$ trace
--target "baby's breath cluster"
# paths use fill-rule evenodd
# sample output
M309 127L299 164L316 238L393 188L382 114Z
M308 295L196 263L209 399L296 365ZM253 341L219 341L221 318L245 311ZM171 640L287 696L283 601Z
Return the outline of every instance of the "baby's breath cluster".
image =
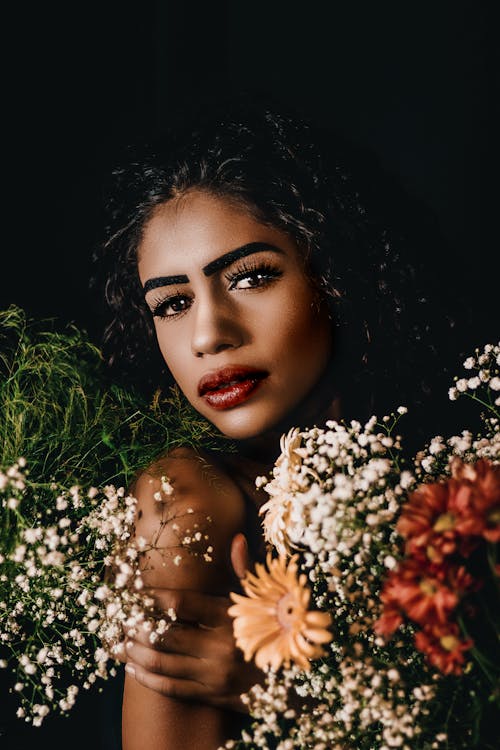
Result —
M149 641L155 644L177 618L174 610L159 611L144 586L143 573L147 568L150 552L159 553L165 564L179 565L184 554L199 556L211 563L213 549L206 531L211 519L200 520L189 507L184 518L172 514L168 500L174 490L167 476L162 477L156 499L161 505L161 522L157 533L151 540L134 534L137 499L111 484L99 489L95 487L85 490L76 484L67 488L55 482L41 484L31 480L25 460L21 458L0 475L1 536L0 571L0 666L13 672L12 689L19 697L18 717L39 726L50 711L65 713L71 709L81 688L88 689L98 680L112 677L126 637L134 637L139 628L149 632ZM164 549L159 546L160 533L168 524L178 539L178 545Z
M136 545L131 539L134 524L136 500L111 484L99 492L95 487L85 491L77 485L65 488L56 483L42 484L31 482L24 459L20 460L4 472L0 472L0 501L2 512L3 551L0 560L0 647L3 666L13 671L13 690L19 697L18 716L38 727L49 712L66 713L73 707L80 688L87 689L99 678L104 679L114 674L115 664L105 643L108 635L123 641L122 621L114 619L118 610L124 617L135 607L147 612L147 604L140 595L141 581ZM113 581L105 584L103 574L107 568L119 570Z
M211 517L198 518L193 509L189 507L183 515L172 513L168 500L174 493L174 488L168 477L162 475L159 490L154 493L154 499L160 506L160 524L151 539L138 535L130 542L128 534L116 541L112 554L106 557L105 564L109 572L108 582L100 586L94 595L105 605L105 613L101 621L98 635L107 648L111 656L119 657L123 649L124 635L133 638L140 631L149 633L149 642L154 645L165 634L178 617L173 607L165 611L158 609L153 598L144 590L143 573L149 569L151 553L159 554L163 565L180 566L185 555L201 558L206 563L213 562L213 549L207 531L212 521ZM94 529L105 529L107 522L106 513L100 509L99 514L95 513L87 520ZM160 541L163 530L168 526L178 541L178 545L161 546Z
M387 644L373 632L373 624L381 612L380 591L384 573L396 565L401 552L400 539L394 528L404 498L416 483L413 474L403 467L400 438L394 431L406 408L402 408L378 422L374 416L364 425L354 420L348 424L329 421L324 428L293 429L281 440L281 453L270 478L260 477L256 482L271 496L262 508L265 537L281 556L299 555L301 569L308 577L315 608L332 614L333 640L326 646L325 657L312 662L310 670L304 671L296 664L279 672L267 669L265 686L256 686L246 695L254 721L252 732L242 736L241 747L328 750L414 748L421 735L429 702L436 693L431 674L412 647L408 635ZM427 747L439 747L442 739L433 734Z
M476 393L487 388L490 396L486 405L500 407L500 342L495 345L491 344L485 345L483 349L476 348L475 352L464 361L463 366L467 372L467 376L460 377L456 376L454 385L449 390L449 399L454 400L465 394L474 398L480 398Z
M476 434L466 429L459 434L446 438L440 435L435 436L423 450L417 453L415 460L415 471L419 480L449 475L454 457L468 463L481 459L486 459L495 464L500 462L500 344L487 344L482 350L478 348L464 361L463 366L467 373L467 377L454 376L454 384L449 390L449 398L453 401L465 397L471 399L481 410L481 427L480 434Z
M297 747L317 747L315 739L318 735L316 727L319 723L319 735L322 740L321 750L333 747L379 748L385 750L394 747L410 750L415 747L416 741L422 733L422 719L429 711L428 704L435 694L434 686L430 684L420 684L411 690L406 690L404 676L394 667L377 664L369 657L345 656L338 664L337 670L333 673L327 664L320 666L313 680L306 682L299 693L314 700L316 704L312 717L308 711L299 723ZM433 739L432 747L439 747L441 738Z
M131 638L141 628L149 632L149 639L153 644L165 633L176 619L175 611L160 612L144 587L143 576L149 553L155 551L177 566L185 553L200 556L209 563L212 559L212 549L206 529L211 520L197 521L192 510L188 508L185 520L171 515L167 501L174 490L168 478L162 476L157 501L162 504L162 519L158 534L152 539L134 535L137 499L112 485L85 490L77 485L65 488L56 483L40 484L31 481L23 458L0 474L0 502L2 510L2 553L0 557L0 665L13 671L13 690L19 697L18 717L39 726L50 711L66 713L73 707L80 688L89 689L96 681L113 675L126 635ZM180 541L177 548L161 549L157 543L163 528L169 523Z
M317 599L318 606L323 607L327 598L338 616L344 617L352 634L360 630L364 621L371 623L374 615L375 597L381 572L395 564L397 552L397 536L394 531L394 521L400 508L400 499L414 483L414 478L408 470L394 471L400 460L400 438L392 434L399 418L406 410L401 406L398 413L384 419L381 427L374 416L364 426L354 420L348 425L331 421L322 429L316 427L305 432L294 429L282 438L282 454L276 463L270 482L260 477L258 482L271 497L261 509L266 539L283 555L295 549L303 553L303 564L312 583L322 582L324 594Z
M473 640L448 618L472 586L473 579L464 565L456 572L449 557L456 549L466 556L489 546L483 580L488 612L497 618L498 585L497 544L499 538L497 466L500 462L499 395L500 346L487 345L463 363L470 376L456 381L448 396L453 400L465 394L481 407L482 431L474 436L469 430L447 439L436 435L407 469L401 454L401 439L394 432L405 407L379 421L373 416L366 424L327 422L324 428L293 429L281 439L281 452L270 477L259 477L256 484L270 496L262 508L265 539L281 560L294 560L298 576L291 586L279 575L271 582L257 570L248 604L239 596L235 628L248 652L256 651L261 662L267 662L265 683L253 687L244 698L255 722L238 740L230 740L224 748L288 750L430 750L441 747L476 748L486 723L481 713L499 692L493 685L493 670L479 640L472 652L483 670L465 660L461 652L473 648ZM324 653L317 659L294 596L308 602L310 618L331 615L331 639L322 636ZM273 657L272 642L276 653L287 638L310 656L307 670L296 657L291 665ZM421 558L406 560L412 545L428 559L427 568ZM258 625L271 611L274 630ZM271 583L274 587L274 605L270 610Z
M51 711L68 713L82 688L98 687L101 679L113 674L125 628L132 635L134 627L147 627L151 641L159 639L175 617L175 612L158 612L142 584L148 552L157 555L159 539L137 539L134 528L136 500L119 487L129 485L138 473L177 446L200 446L209 450L232 450L232 445L190 406L177 387L155 393L151 400L111 381L101 353L84 332L55 320L31 320L22 309L14 306L0 312L0 665L11 674L12 690L19 700L18 716L38 726ZM206 533L206 521L189 514L186 521L170 518L168 498L174 490L168 477L162 477L157 498L162 507L162 524L170 523L179 543L172 550L161 550L163 564L180 565L185 554L195 554L210 562L213 551Z
M404 750L414 750L417 740L423 741L422 719L429 711L429 703L436 693L433 684L419 685L409 694L401 688L401 676L395 667L376 666L368 660L347 657L339 662L337 672L333 673L325 663L306 680L296 666L278 673L269 670L265 685L255 685L245 698L255 721L251 731L244 732L240 742L229 741L224 748L275 748L281 750L344 750L351 747L360 750L400 748ZM446 737L445 733L437 733L425 746L430 749L443 747Z

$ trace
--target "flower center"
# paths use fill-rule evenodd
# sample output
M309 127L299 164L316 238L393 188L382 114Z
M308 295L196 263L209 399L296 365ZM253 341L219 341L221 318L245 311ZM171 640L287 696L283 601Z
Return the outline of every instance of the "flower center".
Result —
M455 527L455 516L451 513L446 513L439 516L434 525L433 528L437 533L450 530Z
M287 593L277 602L276 611L276 617L281 627L286 630L289 630L293 628L297 621L297 603L292 593Z
M443 648L448 651L452 651L459 645L459 640L455 636L451 635L447 635L440 638L440 642Z
M488 524L495 525L499 524L500 522L500 507L495 507L488 515Z
M436 590L437 590L436 587L431 580L427 579L423 579L420 583L419 586L422 591L427 595L431 596L435 594Z
M435 549L432 545L428 545L426 551L428 557L431 561L431 562L435 560L438 556Z

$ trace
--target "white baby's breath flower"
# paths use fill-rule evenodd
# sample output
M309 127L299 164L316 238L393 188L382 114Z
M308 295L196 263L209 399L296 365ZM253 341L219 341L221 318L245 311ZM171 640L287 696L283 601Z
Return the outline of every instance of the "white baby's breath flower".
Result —
M476 390L481 384L480 378L476 376L477 377L470 378L467 382L467 386L469 390Z
M399 482L400 486L405 490L409 488L414 482L414 477L409 470L403 470L400 475Z
M168 477L166 476L162 476L161 479L161 490L165 495L169 496L173 494L174 490L174 489Z
M103 601L109 596L110 590L108 586L106 585L102 585L97 588L94 595L97 600Z
M40 649L36 657L36 659L38 663L42 664L46 661L48 652L48 648L46 647L42 647L44 648Z

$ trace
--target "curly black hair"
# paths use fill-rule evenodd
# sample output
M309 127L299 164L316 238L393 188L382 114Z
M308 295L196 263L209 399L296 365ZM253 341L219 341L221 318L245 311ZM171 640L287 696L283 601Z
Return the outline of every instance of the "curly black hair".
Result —
M366 159L349 149L345 141L294 112L279 111L255 99L233 99L183 110L159 138L132 151L126 163L113 170L105 193L106 228L95 259L98 263L97 278L108 313L102 348L109 363L137 385L150 390L169 383L169 376L157 345L151 314L145 302L137 271L137 250L145 226L157 206L196 188L245 207L258 220L288 233L303 251L308 270L323 298L329 303L335 334L336 377L348 417L364 418L373 413L385 413L403 403L418 410L429 401L437 371L445 372L444 348L454 324L446 310L438 309L429 291L431 275L426 268L421 227L417 232L418 210L401 221L403 202L393 202L381 171L367 178L359 167Z

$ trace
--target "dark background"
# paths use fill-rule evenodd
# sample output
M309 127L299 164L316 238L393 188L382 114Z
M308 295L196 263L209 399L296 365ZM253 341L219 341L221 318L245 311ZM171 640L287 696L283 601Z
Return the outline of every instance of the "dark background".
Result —
M76 321L97 337L96 318L87 290L91 251L99 235L100 180L124 144L160 131L179 102L196 99L200 91L247 90L259 94L267 92L341 135L372 159L434 222L436 234L420 247L429 273L466 309L479 345L497 335L498 172L496 167L498 80L495 52L497 38L491 8L486 2L450 0L416 2L357 0L310 0L302 3L283 0L188 3L166 1L130 2L20 3L17 9L3 10L3 49L7 49L2 96L4 126L2 172L4 210L0 280L0 309L14 302L32 314ZM56 721L21 738L12 732L0 736L0 749L20 748L48 740L53 749L90 746L100 750L96 734L97 715L85 699L70 719Z
M4 38L9 50L4 71L4 119L9 135L3 139L4 239L0 285L0 308L14 301L37 315L57 315L93 329L94 319L87 293L90 254L99 234L100 177L112 164L122 144L159 132L180 101L195 99L200 91L245 90L269 93L340 134L369 155L413 199L434 216L441 238L421 245L431 275L442 279L443 286L456 285L456 295L474 310L479 326L495 313L498 194L495 166L498 84L494 19L488 3L458 0L427 2L311 0L305 3L282 0L255 0L248 2L186 3L166 1L24 4L4 17Z

